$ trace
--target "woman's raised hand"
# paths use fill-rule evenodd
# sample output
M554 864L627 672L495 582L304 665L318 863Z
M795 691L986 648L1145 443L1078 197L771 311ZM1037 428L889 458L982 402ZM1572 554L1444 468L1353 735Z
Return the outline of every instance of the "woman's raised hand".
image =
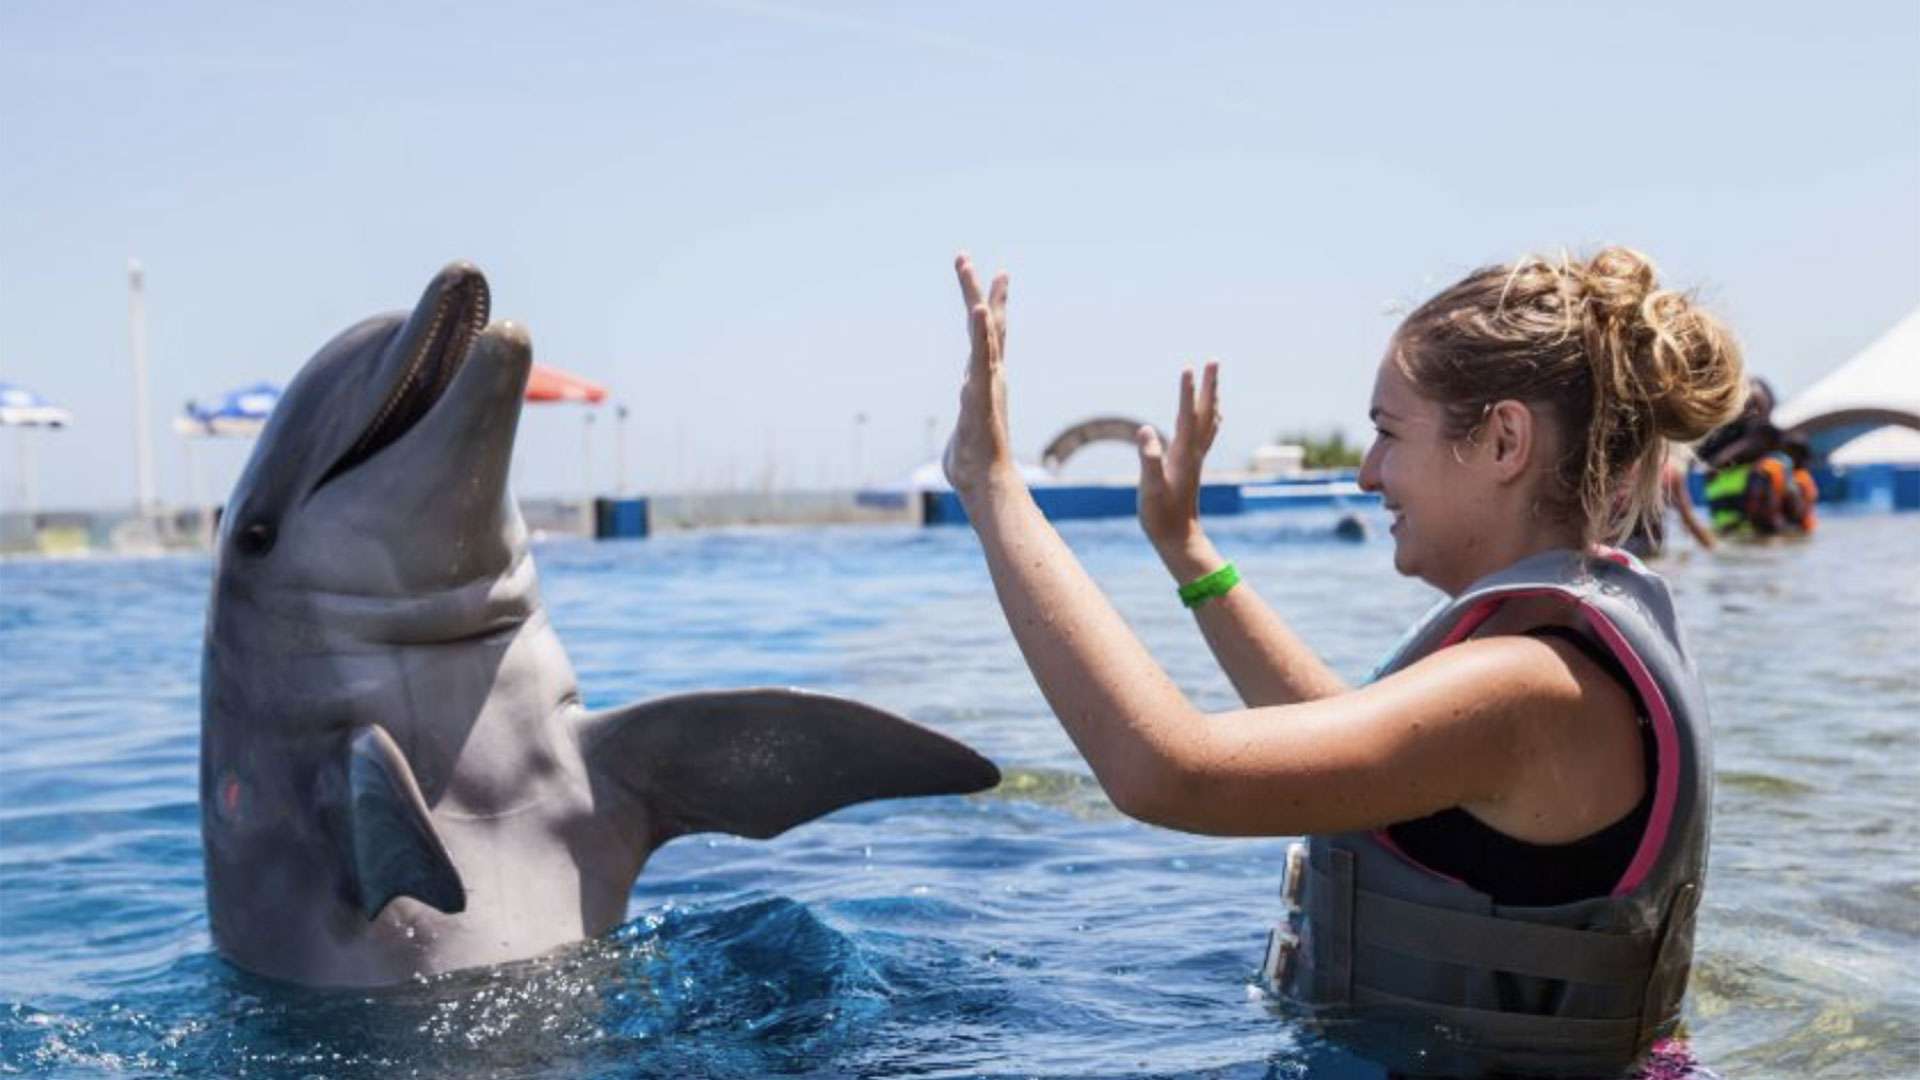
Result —
M1171 445L1165 447L1152 426L1142 426L1135 435L1141 464L1138 511L1143 531L1164 556L1172 549L1193 543L1200 537L1198 502L1202 464L1216 437L1221 422L1217 390L1218 362L1208 361L1197 394L1193 369L1182 371L1179 403Z
M1003 271L994 277L987 293L983 295L970 258L962 253L954 262L963 299L967 309L971 349L965 380L961 389L959 417L945 452L944 467L948 480L962 496L999 478L1019 479L1010 447L1004 378L1002 370L1006 338L1006 307L1009 278Z

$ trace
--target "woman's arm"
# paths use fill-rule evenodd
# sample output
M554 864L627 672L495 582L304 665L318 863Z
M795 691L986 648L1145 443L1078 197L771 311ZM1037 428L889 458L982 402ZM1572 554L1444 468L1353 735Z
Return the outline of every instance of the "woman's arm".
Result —
M1136 794L1152 791L1179 742L1178 732L1199 715L1144 648L1042 515L1015 467L1009 443L1002 367L1006 336L1007 276L997 275L984 296L968 258L962 254L955 263L967 309L971 349L958 418L945 455L945 469L980 540L1003 613L1044 695L1109 795L1127 813Z
M1220 568L1225 562L1206 535L1199 520L1198 499L1203 462L1219 429L1218 362L1208 362L1197 394L1192 369L1183 371L1172 444L1164 448L1152 426L1142 427L1136 436L1140 456L1139 517L1143 529L1175 581L1184 584ZM1286 704L1339 694L1349 688L1244 581L1225 594L1212 598L1193 611L1208 646L1247 706Z
M959 419L947 453L947 470L978 535L1007 621L1045 697L1117 808L1142 820L1196 832L1270 835L1379 826L1457 805L1499 806L1515 796L1554 819L1514 834L1563 831L1552 790L1582 768L1578 755L1559 759L1595 701L1552 646L1532 638L1507 637L1459 645L1359 691L1293 706L1208 716L1193 707L1142 645L1042 515L1014 468L1006 437L1004 380L1006 278L998 276L984 300L965 256L956 264L968 306L972 348ZM1545 799L1523 787L1546 777Z
M1618 819L1638 799L1638 746L1630 706L1608 677L1549 642L1528 636L1499 636L1459 644L1349 693L1302 704L1204 716L1190 726L1152 792L1121 808L1146 821L1191 832L1236 835L1289 835L1382 827L1462 806L1499 831L1536 843L1562 843L1591 833Z
M1522 715L1573 711L1579 695L1569 679L1554 687L1549 670L1558 660L1546 643L1514 636L1464 644L1360 690L1307 703L1208 715L1193 707L1117 614L1020 485L986 484L965 497L1005 616L1044 696L1118 810L1146 822L1193 832L1227 835L1285 835L1383 826L1458 805L1500 801L1541 733L1515 721Z

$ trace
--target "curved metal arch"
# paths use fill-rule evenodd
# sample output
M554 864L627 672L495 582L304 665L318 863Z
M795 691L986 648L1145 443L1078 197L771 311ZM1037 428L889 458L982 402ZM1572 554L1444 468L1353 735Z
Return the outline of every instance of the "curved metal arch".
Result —
M1838 410L1817 415L1792 426L1784 434L1804 438L1811 447L1817 460L1824 460L1843 446L1859 437L1885 426L1901 426L1920 431L1920 415L1902 409L1862 407Z
M1788 432L1810 437L1831 429L1842 428L1873 428L1892 425L1920 429L1920 415L1900 409L1873 407L1863 407L1838 410L1818 415L1795 424Z
M1068 427L1048 443L1041 456L1041 465L1052 472L1057 472L1072 455L1090 443L1106 441L1133 443L1135 434L1145 423L1137 419L1121 416L1104 416L1082 421Z

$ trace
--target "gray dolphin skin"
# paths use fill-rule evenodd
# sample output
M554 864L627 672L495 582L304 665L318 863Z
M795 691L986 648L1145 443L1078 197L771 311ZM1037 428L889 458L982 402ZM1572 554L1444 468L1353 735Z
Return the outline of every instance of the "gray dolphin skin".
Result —
M962 744L860 702L781 688L693 693L596 713L583 709L573 669L542 605L523 520L506 486L513 441L532 358L528 335L512 322L488 325L489 287L477 268L455 263L437 274L413 312L365 320L326 344L287 388L229 502L219 537L202 668L201 806L211 930L219 952L243 970L313 986L380 986L434 973L525 958L613 928L624 918L629 890L651 852L675 836L710 830L763 839L841 807L870 799L976 792L999 782L994 765Z

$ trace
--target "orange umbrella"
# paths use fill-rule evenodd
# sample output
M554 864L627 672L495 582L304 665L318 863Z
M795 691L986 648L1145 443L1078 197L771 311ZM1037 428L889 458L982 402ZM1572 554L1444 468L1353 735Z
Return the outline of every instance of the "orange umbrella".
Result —
M536 363L532 367L525 398L531 402L578 402L590 404L600 403L606 396L606 388L575 375Z

